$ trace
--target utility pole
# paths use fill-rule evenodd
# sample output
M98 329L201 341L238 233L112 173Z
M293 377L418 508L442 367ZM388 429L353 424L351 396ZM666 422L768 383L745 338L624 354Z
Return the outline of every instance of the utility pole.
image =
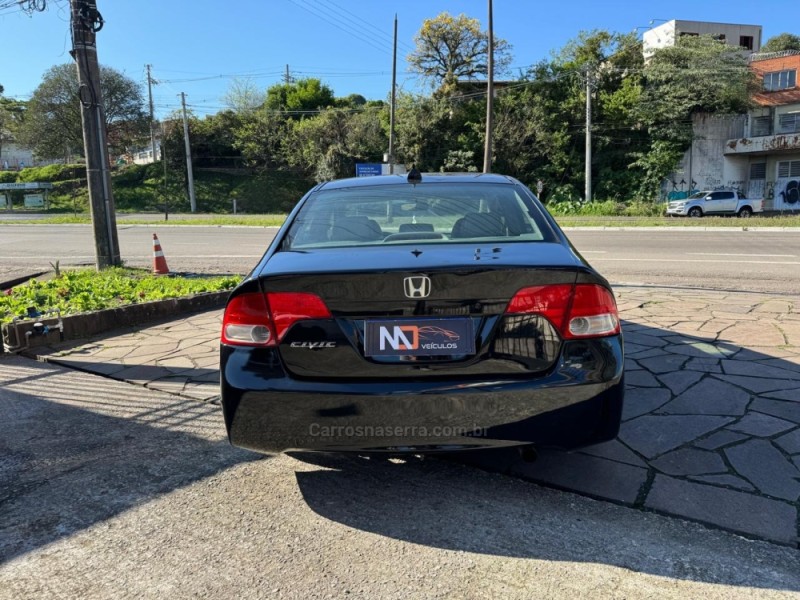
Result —
M395 122L396 86L397 43L397 31L398 25L397 14L395 14L394 23L394 34L393 53L392 76L391 100L390 111L390 121L389 144L388 152L389 174L394 174L394 161L395 163L394 152Z
M196 212L196 202L193 175L191 152L188 124L185 99L185 93L181 92L184 134L187 169L189 195L191 212Z
M287 86L291 83L291 77L289 67L288 63L287 65L286 63L285 70L284 82Z
M151 75L151 69L152 65L148 64L146 65L147 73L148 92L149 100L150 126L151 149L152 151L153 162L157 162L154 126L154 108L152 92L152 85L153 81Z
M488 41L487 52L488 56L487 65L487 105L486 122L485 145L483 173L491 173L492 155L493 115L493 103L494 87L493 83L494 73L494 64L493 53L494 49L493 38L493 11L492 0L488 0Z
M87 178L95 246L97 270L121 264L107 150L107 136L100 79L100 74L96 43L96 33L100 31L104 23L94 0L71 0L71 25L73 44L71 55L76 62L78 71L79 95L86 163Z
M168 204L167 170L166 137L165 123L162 120L161 127L161 159L163 163L164 183L163 187L164 193L164 211L165 221L169 219Z
M591 202L592 198L592 171L591 167L592 157L592 138L591 140L592 124L591 100L592 92L592 76L591 67L587 65L586 70L586 124L585 147L585 202Z

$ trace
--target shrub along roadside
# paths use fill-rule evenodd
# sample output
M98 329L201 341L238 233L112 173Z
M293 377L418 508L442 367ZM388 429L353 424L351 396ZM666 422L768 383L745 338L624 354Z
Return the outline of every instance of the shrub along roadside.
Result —
M566 200L558 202L551 202L547 204L547 209L555 216L627 216L648 217L663 216L666 206L662 203L642 202L638 201L622 202L612 200L588 202Z
M233 211L233 199L237 199L237 211L253 214L291 211L294 205L315 182L301 174L290 171L263 171L257 172L240 169L198 169L194 171L197 205L200 211L207 213L228 214ZM120 212L163 212L165 197L170 213L190 212L186 178L181 172L168 172L166 186L162 162L146 165L113 166L111 170L111 180L116 210ZM49 212L58 213L88 214L89 202L85 166L78 164L64 165L57 164L40 167L31 167L18 171L0 171L0 183L53 182L53 189L48 192ZM9 192L14 208L22 211L24 190Z
M195 277L157 276L146 271L127 268L112 268L99 272L92 270L62 271L60 275L45 281L32 280L0 294L0 323L10 322L15 317L24 317L30 306L39 312L58 308L63 315L87 312L127 305L232 289L240 280L240 276L199 276Z
M697 219L685 218L671 218L659 216L646 216L625 214L610 216L579 213L564 215L555 214L556 221L563 227L662 227L678 227L695 228L699 227L770 228L800 227L800 215L780 215L756 216L746 219L723 217L706 217ZM168 225L195 226L232 226L275 227L283 224L286 214L260 215L192 215L170 214L169 220L165 222L162 215L128 215L124 213L117 213L117 224L135 225L133 224L150 225L157 223ZM78 224L91 224L90 215L61 215L38 219L4 219L0 213L0 224L17 225Z

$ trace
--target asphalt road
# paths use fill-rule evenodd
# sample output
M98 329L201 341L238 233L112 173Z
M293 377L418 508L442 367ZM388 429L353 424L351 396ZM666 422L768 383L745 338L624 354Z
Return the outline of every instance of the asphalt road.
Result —
M51 598L237 598L441 598L668 599L797 598L800 591L800 555L797 550L743 538L687 522L545 488L513 478L439 460L374 461L349 455L309 454L261 456L228 446L218 407L23 358L0 358L0 600Z
M774 230L744 231L732 229L708 231L671 229L652 231L632 228L624 231L568 230L567 234L579 251L605 276L614 284L640 283L673 286L699 287L709 289L780 293L798 293L797 273L800 268L800 231L780 231Z
M632 228L627 230L567 230L568 236L591 263L614 284L652 284L777 293L797 293L797 273L800 266L800 231L682 230L644 230ZM258 261L277 228L141 225L122 225L117 227L123 260L130 266L148 267L152 265L152 232L157 233L171 270L191 272L246 273ZM18 274L50 269L50 263L59 260L62 266L94 263L94 254L91 227L82 225L0 225L0 280L7 280Z

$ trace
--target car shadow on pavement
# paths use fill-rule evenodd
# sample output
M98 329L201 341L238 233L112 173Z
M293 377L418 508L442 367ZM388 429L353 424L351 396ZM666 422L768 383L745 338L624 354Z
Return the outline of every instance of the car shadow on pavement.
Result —
M739 323L724 331L711 333L689 331L703 325L703 321L685 324L683 332L631 322L624 323L626 362L626 395L620 432L616 440L570 452L542 449L535 463L524 462L514 451L490 451L464 454L463 462L585 495L697 521L753 537L797 547L800 540L800 358L799 348L785 343L786 334L766 322ZM748 348L730 341L748 337Z
M620 435L613 441L572 452L543 449L537 462L525 462L516 450L472 451L448 457L464 464L640 509L637 529L605 523L588 523L576 512L573 523L553 524L548 492L539 487L516 488L511 479L496 479L484 489L467 488L453 472L446 471L447 483L435 480L442 475L442 461L407 459L393 462L301 453L299 459L334 470L297 473L299 485L312 510L350 526L414 542L461 550L540 557L536 532L519 525L532 520L549 523L555 533L565 527L589 527L578 547L557 549L555 559L603 561L598 539L627 541L617 564L661 575L695 577L680 559L665 563L647 558L647 549L660 534L654 512L674 516L797 548L800 500L800 348L786 339L792 324L774 328L772 323L754 321L715 323L713 329L702 321L660 326L642 320L624 322L626 361L626 398ZM706 564L709 550L702 539L686 539L685 553ZM328 495L317 495L316 489L347 489L347 499L333 503ZM722 582L745 585L747 580L736 574L716 573ZM477 539L464 538L463 527L475 527L483 533ZM441 493L428 495L420 491L433 483ZM800 592L797 576L787 586ZM519 518L503 519L506 513L515 513Z
M372 457L291 452L291 456L307 464L296 472L297 483L307 505L318 515L351 528L414 544L452 551L532 560L530 577L536 577L535 560L577 563L598 563L662 577L753 588L800 591L800 572L794 551L762 542L752 542L693 524L564 493L497 474L486 473L448 461L412 457L388 460ZM768 567L761 564L767 554Z
M0 564L102 522L136 506L224 470L236 464L264 457L228 446L218 407L160 394L152 394L115 381L88 376L16 358L0 360L0 537Z
M200 400L218 399L219 393L219 370L217 366L202 368L194 366L166 367L160 364L141 363L137 364L126 364L112 360L89 359L75 355L57 356L28 353L24 355L76 370L103 376L141 386L149 389Z

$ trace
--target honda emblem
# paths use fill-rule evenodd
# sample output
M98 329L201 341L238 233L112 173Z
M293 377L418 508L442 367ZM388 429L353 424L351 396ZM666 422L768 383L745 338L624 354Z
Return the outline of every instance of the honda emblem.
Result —
M429 296L431 289L431 281L429 277L422 275L424 276L418 276L406 277L404 280L404 291L407 298L425 298Z

